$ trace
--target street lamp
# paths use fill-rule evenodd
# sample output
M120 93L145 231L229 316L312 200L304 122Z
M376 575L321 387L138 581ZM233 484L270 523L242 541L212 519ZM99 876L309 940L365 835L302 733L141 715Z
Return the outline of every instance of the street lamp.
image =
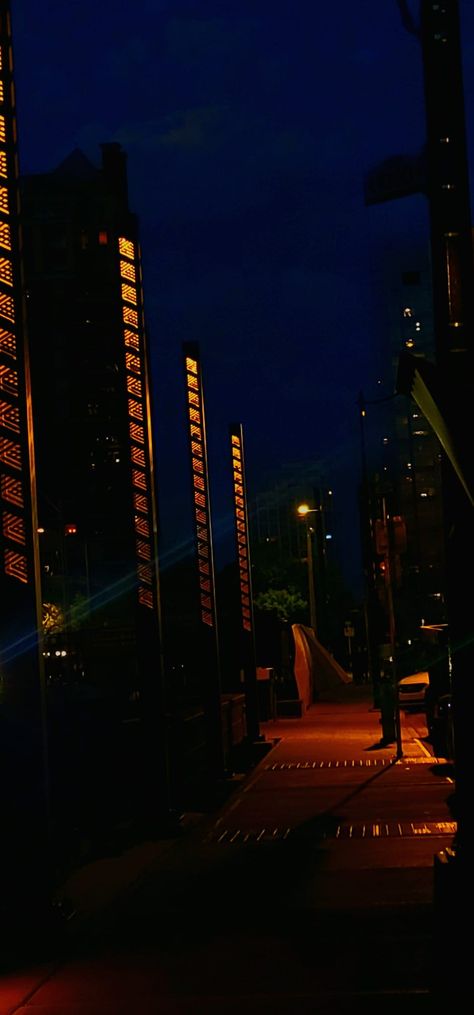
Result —
M304 503L297 506L297 512L300 517L304 518L306 529L306 546L308 573L309 603L310 611L310 625L317 639L317 624L316 603L314 574L313 541L313 535L314 531L313 527L309 525L308 515L312 513L317 513L320 508L310 508L308 504Z

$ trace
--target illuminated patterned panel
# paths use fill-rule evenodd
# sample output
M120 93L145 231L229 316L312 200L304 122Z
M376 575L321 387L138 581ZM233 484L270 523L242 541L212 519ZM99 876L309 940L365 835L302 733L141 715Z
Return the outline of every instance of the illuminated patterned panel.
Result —
M252 631L252 617L250 593L249 558L248 550L249 538L244 494L243 475L243 453L241 432L239 427L239 432L231 432L231 447L234 499L234 509L238 557L242 625L245 631Z
M16 396L18 392L18 374L16 370L9 366L0 364L0 390L11 395Z
M122 300L126 301L135 305L137 304L137 293L136 288L130 285L124 283L121 287Z
M0 258L0 281L9 286L13 285L13 268L12 264L10 260L5 258Z
M128 412L130 417L140 420L143 420L143 407L141 403L132 399L128 399Z
M13 552L12 550L7 549L5 552L5 573L10 577L12 577L25 584L28 582L28 566L26 556L22 554Z
M11 233L9 224L4 222L0 221L0 246L7 250L11 250ZM5 153L0 152L0 160L1 164L5 166L5 170L7 168L6 157Z
M15 306L13 298L9 295L5 294L0 291L0 315L8 320L13 323L15 320Z
M16 340L14 335L10 332L0 328L0 353L12 359L16 359Z
M135 265L126 261L121 260L120 263L120 273L122 277L127 279L132 282L136 282L136 276Z
M125 346L135 349L139 351L140 346L139 341L139 335L126 327L124 330L124 338Z
M146 416L143 398L146 390L145 369L140 339L138 312L127 304L139 305L139 291L137 285L137 260L138 252L134 244L124 238L119 238L120 267L121 285L124 353L127 391L130 396L127 401L129 422L130 454L135 520L138 590L138 602L149 610L156 606L153 590L153 553L151 515L151 498L149 470L145 450L147 441Z
M3 570L6 577L22 584L27 584L32 570L29 566L26 551L20 552L17 547L26 545L25 502L25 484L30 481L24 470L22 449L27 425L24 404L23 383L18 372L15 323L18 316L13 286L15 279L15 265L12 259L11 218L14 224L17 211L13 188L17 185L16 154L10 140L15 138L14 111L12 107L13 91L10 73L11 65L10 41L8 35L8 18L0 19L1 42L0 52L0 177L5 183L0 185L0 441L0 488L3 549Z
M2 400L0 400L0 427L18 433L20 432L20 415L18 407Z
M0 483L1 492L1 496L3 500L20 508L24 507L23 491L21 481L11 476L6 475L2 475Z
M2 526L4 539L25 545L25 527L23 518L10 512L3 512L2 519Z
M0 211L4 214L9 214L9 202L8 191L6 187L0 186Z
M209 509L209 498L207 482L207 455L203 422L202 386L199 361L191 356L185 356L185 365L191 465L192 473L197 550L201 616L202 622L210 627L215 627L215 613L212 544Z
M124 238L119 238L119 251L120 255L129 259L134 263L135 259L135 248L134 243Z

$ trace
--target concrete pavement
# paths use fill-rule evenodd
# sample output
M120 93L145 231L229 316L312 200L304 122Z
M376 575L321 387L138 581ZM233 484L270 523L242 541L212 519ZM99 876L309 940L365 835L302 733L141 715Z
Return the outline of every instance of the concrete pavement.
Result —
M302 718L271 721L261 726L270 749L247 776L235 779L235 788L224 804L214 813L187 815L182 833L174 838L141 843L77 871L61 889L72 915L59 942L35 964L35 954L6 968L0 982L0 1015L120 1015L132 1012L142 1015L237 1013L337 1013L363 1006L366 1011L435 1012L438 981L433 968L433 941L440 931L433 905L433 855L452 842L455 829L450 807L454 773L444 759L432 758L422 715L402 716L402 758L397 759L395 745L381 746L380 713L373 708L369 689L347 685L325 700L319 700Z

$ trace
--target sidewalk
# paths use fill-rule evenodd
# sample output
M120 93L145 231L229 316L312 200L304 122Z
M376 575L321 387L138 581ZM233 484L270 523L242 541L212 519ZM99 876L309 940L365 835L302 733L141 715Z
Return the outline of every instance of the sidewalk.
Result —
M217 1015L240 1012L279 1015L347 1012L360 1002L368 1014L384 1005L384 1011L432 1012L433 865L435 853L451 843L455 829L448 803L453 789L451 766L431 756L421 716L402 716L403 757L397 761L395 745L380 747L380 713L373 709L369 689L348 685L330 700L319 700L302 718L271 721L261 726L271 749L245 778L236 780L236 788L219 811L209 815L187 815L184 831L174 839L141 843L117 856L104 858L74 873L61 892L74 914L65 927L63 948L38 967L31 964L0 979L0 1015L125 1015L133 1011L145 1015Z

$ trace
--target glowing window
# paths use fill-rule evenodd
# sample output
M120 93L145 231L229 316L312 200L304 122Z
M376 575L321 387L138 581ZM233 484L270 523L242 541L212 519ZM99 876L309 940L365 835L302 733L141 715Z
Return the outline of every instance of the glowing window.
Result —
M188 403L189 403L194 406L200 406L200 401L199 396L196 392L192 391L188 391Z
M199 508L196 508L195 513L196 521L201 525L207 525L207 516L206 511Z
M190 407L188 409L189 419L196 423L201 424L201 415L199 409L194 408Z
M11 250L11 239L10 226L6 223L0 221L0 246L7 250Z
M3 81L0 80L0 102L3 102L4 100L4 88Z
M0 176L7 179L8 172L8 168L7 157L6 152L2 151L0 153Z
M197 375L198 369L197 361L186 356L186 368L187 372Z
M9 210L8 191L6 187L0 186L0 211L5 214L9 214Z
M25 556L10 550L6 550L5 555L5 565L4 569L6 574L24 583L28 583L28 577L27 560Z
M0 281L7 285L13 285L13 270L11 261L6 258L0 258Z
M0 116L0 142L5 142L6 138L6 125L5 118L4 116Z
M203 463L200 459L194 458L192 460L192 466L193 472L203 474L204 472L204 465Z
M199 389L199 383L197 378L193 375L188 375L187 380L187 384L189 389L192 389L198 391Z
M207 507L206 506L206 499L204 495L195 490L194 493L194 503L203 508Z
M107 231L103 230L101 230L98 235L98 239L99 245L103 246L108 244L108 235Z
M200 476L194 473L193 478L193 484L195 488L199 490L204 491L205 489L204 479Z

